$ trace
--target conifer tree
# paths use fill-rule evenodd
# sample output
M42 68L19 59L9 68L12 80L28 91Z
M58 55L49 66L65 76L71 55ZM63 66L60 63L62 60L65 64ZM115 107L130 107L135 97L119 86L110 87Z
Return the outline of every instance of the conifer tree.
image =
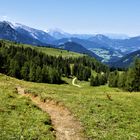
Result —
M13 60L10 61L9 74L10 76L14 77L21 78L20 73L20 68L17 61L13 59Z
M29 79L29 72L30 68L29 67L29 63L27 62L26 61L21 69L21 76L23 79L28 81Z
M125 83L126 86L126 89L129 91L140 91L140 59L137 58L134 63L134 65L130 68L129 69L127 73L126 85Z
M36 80L36 68L34 64L31 64L30 66L29 77L29 81L35 82Z
M43 65L42 72L42 79L44 83L49 83L50 80L48 67L45 65Z
M36 78L35 76L36 80L34 81L41 83L39 82L43 82L42 71L40 66L37 66L36 73Z
M120 73L118 81L118 86L119 88L123 88L124 89L125 88L126 76L126 72L121 72L123 73Z
M112 87L117 87L118 85L118 83L119 73L116 71L112 72L109 74L109 80L108 78L109 82L109 86Z
M96 84L94 76L92 75L90 78L90 86L96 86Z

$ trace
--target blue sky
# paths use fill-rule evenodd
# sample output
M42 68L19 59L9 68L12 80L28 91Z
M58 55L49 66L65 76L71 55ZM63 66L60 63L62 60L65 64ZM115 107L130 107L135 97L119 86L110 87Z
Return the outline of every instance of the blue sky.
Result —
M73 33L122 33L127 34L132 36L136 35L140 35L140 0L0 0L0 20L4 19L24 24L33 27L40 29L46 30L50 28L59 28L65 31Z

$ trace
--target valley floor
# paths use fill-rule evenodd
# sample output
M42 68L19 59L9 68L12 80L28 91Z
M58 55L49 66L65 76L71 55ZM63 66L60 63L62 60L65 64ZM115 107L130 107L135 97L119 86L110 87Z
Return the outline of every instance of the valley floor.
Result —
M29 92L35 95L37 95L43 100L47 98L50 98L59 102L65 105L70 111L81 123L85 130L85 134L89 139L106 140L121 140L119 139L126 140L136 140L140 139L140 132L139 134L140 126L140 113L139 109L140 103L140 93L134 93L124 92L119 89L115 88L110 88L106 86L94 87L90 87L88 82L78 82L76 83L82 87L80 88L72 85L72 79L65 79L68 84L57 85L38 83L27 82L13 78L5 76L1 74L0 77L1 95L0 97L1 101L3 100L3 96L5 95L4 101L5 102L1 102L0 116L1 131L0 129L1 135L6 139L7 135L12 136L11 131L21 133L14 126L19 125L15 123L23 122L25 127L26 120L22 121L22 117L18 120L7 117L3 118L3 114L2 109L5 108L10 107L6 105L4 108L4 104L8 104L10 99L10 103L12 103L11 99L8 98L10 93L10 96L16 96L16 98L19 98L19 104L21 103L19 95L15 95L14 91L16 86L20 86L25 88ZM51 125L46 128L43 124L39 123L38 125L42 131L39 133L42 138L39 138L43 140L43 136L48 136L48 139L54 139L52 130L47 128L52 126ZM32 129L36 130L34 126L32 126L34 128L26 127L22 129L26 130L24 137L28 134L27 130ZM39 121L43 117L38 117L37 114L34 119ZM28 124L32 122L26 113L26 118L28 118ZM38 134L36 131L32 131L34 135ZM7 125L8 119L14 123L8 123ZM108 99L108 96L110 96L111 100ZM21 116L23 115L22 112L20 112ZM17 133L14 133L15 138ZM44 132L46 129L47 134ZM31 115L33 113L30 111ZM36 112L36 109L33 111ZM29 108L33 108L32 106ZM39 111L41 114L40 110Z

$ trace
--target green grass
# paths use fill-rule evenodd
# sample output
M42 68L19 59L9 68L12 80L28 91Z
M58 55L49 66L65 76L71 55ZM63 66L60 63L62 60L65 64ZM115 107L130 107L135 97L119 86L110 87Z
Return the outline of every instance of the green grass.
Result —
M13 81L10 81L6 82L6 77L3 77L1 74L0 77L0 140L19 140L17 139L24 140L31 140L35 139L44 140L51 140L55 139L52 131L53 129L51 125L51 121L49 116L45 113L43 112L35 105L29 100L26 98L20 97L20 96L16 94L15 86L11 83Z
M70 57L74 58L72 57L80 57L84 55L84 54L77 53L65 50L54 48L44 47L40 47L24 44L15 44L12 42L8 41L4 41L8 47L11 45L18 46L19 47L23 46L21 47L29 47L36 50L44 53L48 55L55 56L60 56L68 58Z
M50 97L58 101L63 102L77 118L81 122L85 129L85 134L88 138L98 140L140 140L140 134L139 132L140 128L140 113L139 109L140 103L140 93L131 92L133 93L123 92L122 90L115 88L110 88L106 86L94 87L90 87L88 82L81 82L77 81L82 87L80 88L72 86L71 83L72 79L65 79L69 84L56 85L37 83L26 82L12 78L9 78L7 81L5 76L1 76L0 79L1 83L8 85L10 83L13 87L18 84L33 92L37 94L43 98ZM110 94L112 101L108 100L106 94Z
M41 51L47 54L48 55L58 56L67 57L67 58L72 57L72 58L75 57L79 57L84 55L82 54L81 54L69 51L65 50L63 50L55 48L47 48L41 47L39 48L40 47L36 48L38 51Z

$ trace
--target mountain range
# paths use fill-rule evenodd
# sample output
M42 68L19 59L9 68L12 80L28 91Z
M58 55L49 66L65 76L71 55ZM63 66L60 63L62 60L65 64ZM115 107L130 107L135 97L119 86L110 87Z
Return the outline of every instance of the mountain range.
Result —
M99 60L105 63L108 63L115 66L119 66L116 64L120 64L122 66L127 66L124 63L127 61L123 60L124 58L132 56L135 57L135 53L132 52L138 52L137 56L140 56L138 55L140 52L137 50L140 50L140 36L134 37L130 37L123 35L117 36L109 34L108 35L98 34L97 35L93 34L72 34L64 32L58 29L54 30L52 30L44 31L36 29L17 23L13 23L6 21L1 21L0 24L0 39L4 39L21 43L35 45L42 46L46 46L50 45L57 48L62 48L71 51L87 54L94 57ZM130 63L128 60L127 65ZM132 61L132 59L129 60Z
M97 59L101 61L103 59L91 51L85 48L81 45L71 41L69 41L65 43L58 46L59 48L64 49L69 51L73 51L79 53L86 54Z

